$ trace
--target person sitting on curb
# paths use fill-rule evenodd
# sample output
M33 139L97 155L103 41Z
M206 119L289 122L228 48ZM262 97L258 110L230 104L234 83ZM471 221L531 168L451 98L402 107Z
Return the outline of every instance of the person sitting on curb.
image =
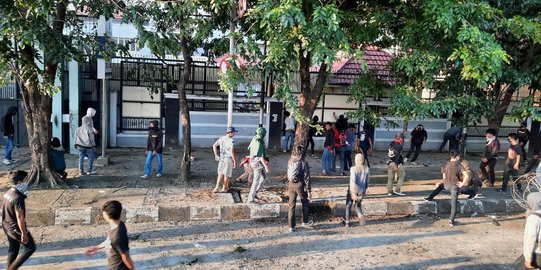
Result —
M51 152L50 152L53 168L54 170L62 176L63 180L65 180L67 176L67 174L65 171L66 167L65 156L65 151L60 142L59 138L55 137L51 139Z
M467 199L470 200L477 198L479 189L482 185L482 183L475 172L473 172L469 166L469 162L466 160L461 160L461 169L462 181L458 183L459 190L460 194L464 194L468 195Z
M250 165L253 171L253 178L251 188L248 197L248 203L253 203L257 197L257 193L260 189L266 178L266 174L271 172L268 166L269 160L268 156L259 157L255 156L251 158Z
M405 196L405 194L401 192L401 188L403 184L405 176L405 171L403 167L402 147L403 141L403 134L399 132L395 135L395 139L390 143L388 151L388 156L390 160L388 162L388 169L387 167L388 177L387 188L389 196L393 195ZM397 177L397 185L395 190L393 192L393 182Z
M366 219L362 211L361 203L365 196L368 185L370 171L369 167L365 164L364 160L364 156L361 152L355 155L355 166L352 166L350 170L350 179L349 186L346 197L346 203L345 226L350 228L350 216L351 208L352 204L355 204L355 209L357 213L359 219L359 223L361 226L366 224Z
M221 192L227 192L229 189L233 170L236 166L235 145L235 141L233 138L237 131L234 127L229 127L225 136L220 137L214 144L213 149L215 160L219 162L217 172L217 180L216 185L213 192L218 192L220 185L223 180L223 186ZM218 149L219 148L220 153L218 156Z
M296 151L292 156L288 162L287 172L288 184L288 195L289 199L288 204L289 211L288 212L288 219L289 231L292 232L296 230L295 210L297 201L297 197L300 197L302 205L302 226L309 226L313 225L313 220L308 220L309 210L309 202L312 198L311 187L311 178L308 164L304 158L304 150L302 146L298 146Z
M253 171L251 167L250 166L250 160L251 160L250 156L245 156L239 165L240 168L241 166L244 170L244 173L235 179L235 182L240 183L242 183L244 178L246 178L249 185L251 185L251 184L253 180Z
M440 183L432 193L428 197L423 200L427 201L431 201L444 189L450 191L451 195L451 213L449 217L449 226L455 226L456 205L458 200L458 186L459 180L468 177L465 171L461 170L460 157L456 151L451 150L450 155L450 161L446 163L443 167L441 171L443 175L443 183Z

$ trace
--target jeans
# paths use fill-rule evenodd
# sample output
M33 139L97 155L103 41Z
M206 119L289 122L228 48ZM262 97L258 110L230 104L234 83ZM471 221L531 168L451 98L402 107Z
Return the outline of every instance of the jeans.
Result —
M322 159L322 170L323 174L325 174L329 173L332 169L332 163L333 155L329 149L325 147L323 152Z
M503 179L502 184L501 190L504 191L506 191L508 184L509 181L512 176L513 179L513 184L514 182L518 175L518 170L516 170L513 168L511 168L507 167L504 171ZM516 183L516 184L518 189L522 189L522 186L520 182Z
M163 155L159 153L156 153L156 155L153 155L152 151L148 151L146 160L145 169L145 175L150 176L151 172L151 168L152 162L154 157L157 157L157 163L158 161L157 168L157 174L162 174L163 165L162 161L163 157Z
M352 157L352 149L345 148L347 149L344 152L344 171L349 171L349 169L353 166Z
M93 148L84 148L79 146L77 148L79 152L79 172L82 173L84 172L84 157L87 157L89 162L89 172L93 172L94 170L93 164L94 162L94 153L95 153Z
M360 219L363 214L362 212L361 205L362 200L354 201L352 200L351 195L349 189L348 189L346 197L346 211L345 215L346 223L349 223L350 221L351 207L354 203L355 205L355 209L357 214L359 218Z
M411 154L414 150L415 149L414 155L412 159L411 158L411 162L413 162L417 159L419 154L421 150L421 144L417 145L413 143L411 143L410 146L410 148L406 156L406 158L410 159L409 158Z
M295 136L295 131L291 130L286 130L285 132L283 144L283 150L287 150L291 151L293 147Z
M345 168L345 146L341 146L339 147L335 147L335 154L333 160L333 165L332 167L334 172L336 170L336 166L335 165L337 156L339 158L340 164L340 172L343 172Z
M14 146L14 141L13 143L14 137L14 135L12 134L5 137L4 137L6 140L6 148L5 155L4 159L11 160L12 160L12 153Z
M308 194L305 192L303 187L299 185L298 187L288 187L289 203L288 220L289 228L296 228L295 210L297 201L297 196L299 196L301 200L302 206L302 211L303 215L302 217L303 223L307 223L308 221L309 207Z
M444 140L440 146L439 148L439 152L442 152L443 149L449 140L449 150L455 150L458 154L459 150L459 142L456 138L455 136L449 135L444 135Z
M34 240L31 234L27 231L28 238L28 242L26 244L20 243L21 235L18 230L14 230L7 228L3 228L7 238L9 246L8 250L7 263L7 268L12 269L17 269L35 252L36 248ZM23 252L19 255L19 251L21 244L23 245Z
M253 179L248 197L248 202L253 202L255 199L257 191L258 192L265 180L265 173L263 172L263 168L259 169L257 169L253 170Z
M487 162L481 162L480 167L480 168L483 178L490 181L491 185L493 185L495 181L495 172L494 170L497 160L496 158L490 158L492 159L488 159ZM487 166L489 167L489 171L487 172L486 168Z
M458 187L454 184L448 187L448 188L451 194L451 212L449 218L452 221L454 221L456 213L456 211L458 200ZM430 201L441 192L444 188L444 184L440 183L436 188L429 196L427 199Z
M396 173L395 174L394 170L397 166L394 162L391 162L388 167L388 181L387 185L388 193L392 193L393 191L393 184L395 176L397 176L397 185L395 191L399 194L404 181L405 175L405 171L402 164L398 165L398 172Z

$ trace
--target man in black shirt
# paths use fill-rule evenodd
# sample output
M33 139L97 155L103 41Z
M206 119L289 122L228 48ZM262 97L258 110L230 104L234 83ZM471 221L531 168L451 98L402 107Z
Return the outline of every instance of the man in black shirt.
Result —
M122 206L120 202L112 200L105 203L102 208L102 213L105 220L109 223L110 227L107 239L98 246L94 246L88 249L85 254L88 256L93 256L99 249L108 248L107 254L108 262L108 269L115 270L135 269L133 263L129 254L129 250L127 230L125 224L119 219L122 211Z
M17 269L33 254L36 248L32 235L27 230L25 219L26 212L25 205L25 201L28 188L27 179L27 172L23 171L17 171L12 177L12 187L4 195L2 215L2 226L7 238L9 245L7 260L7 269ZM20 244L23 244L23 252L19 254Z
M417 165L416 160L419 154L421 149L421 145L427 140L427 133L422 124L420 124L411 132L410 143L410 148L406 156L405 162L406 160L410 158L411 153L415 150L414 154L412 159L410 160L412 164Z
M523 163L527 161L525 147L530 139L530 131L529 131L525 122L523 122L517 130L518 141L522 151L523 155L521 161Z
M508 136L508 140L511 144L508 150L508 152L505 169L504 170L503 180L501 189L498 189L499 192L506 192L509 180L511 177L515 178L518 176L518 172L520 168L520 164L523 157L524 156L518 141L518 137L516 133L510 133ZM519 191L523 188L522 187L521 183L516 183Z

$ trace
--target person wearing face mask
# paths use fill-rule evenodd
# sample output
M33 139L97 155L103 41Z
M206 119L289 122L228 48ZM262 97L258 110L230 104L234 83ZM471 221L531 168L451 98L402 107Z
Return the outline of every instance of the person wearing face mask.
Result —
M493 187L495 180L495 174L494 169L497 161L498 155L499 150L500 152L500 143L496 136L496 133L494 129L487 129L485 137L486 137L486 143L485 150L482 157L480 165L480 169L482 174L482 177L485 182L485 186ZM489 169L487 173L487 171L487 165Z
M26 222L26 213L25 200L27 196L28 189L27 176L27 172L23 171L16 171L12 177L12 186L4 195L2 215L2 226L7 238L9 246L6 263L7 265L6 269L17 269L35 252L36 248L33 237L27 229ZM19 255L19 250L22 243L23 251Z
M421 146L427 139L427 133L422 124L420 124L411 132L410 143L410 148L406 156L404 161L407 161L410 157L411 153L415 150L414 154L412 159L410 160L413 165L417 165L416 161L421 150Z
M163 135L159 127L159 123L156 119L149 122L149 134L147 140L147 147L145 151L146 156L145 173L141 178L150 178L151 173L152 162L155 156L157 159L157 170L156 177L161 177L163 168L163 157L162 159L163 147L162 139Z
M390 144L388 150L388 155L389 157L387 173L388 171L388 183L387 181L388 194L389 196L393 195L404 196L406 195L400 191L403 184L405 176L405 171L403 167L402 147L404 138L402 133L398 132L395 136L395 138ZM397 185L395 190L393 192L393 183L395 178L397 178Z

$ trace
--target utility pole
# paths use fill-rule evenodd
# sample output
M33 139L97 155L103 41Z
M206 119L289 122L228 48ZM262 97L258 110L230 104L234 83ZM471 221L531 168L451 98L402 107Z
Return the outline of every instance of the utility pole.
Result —
M230 57L234 57L233 55L235 52L235 32L236 24L235 26L236 8L236 4L235 0L231 0L230 23L230 34L229 51ZM227 126L231 127L233 123L233 94L234 90L230 89L228 93L228 103Z

